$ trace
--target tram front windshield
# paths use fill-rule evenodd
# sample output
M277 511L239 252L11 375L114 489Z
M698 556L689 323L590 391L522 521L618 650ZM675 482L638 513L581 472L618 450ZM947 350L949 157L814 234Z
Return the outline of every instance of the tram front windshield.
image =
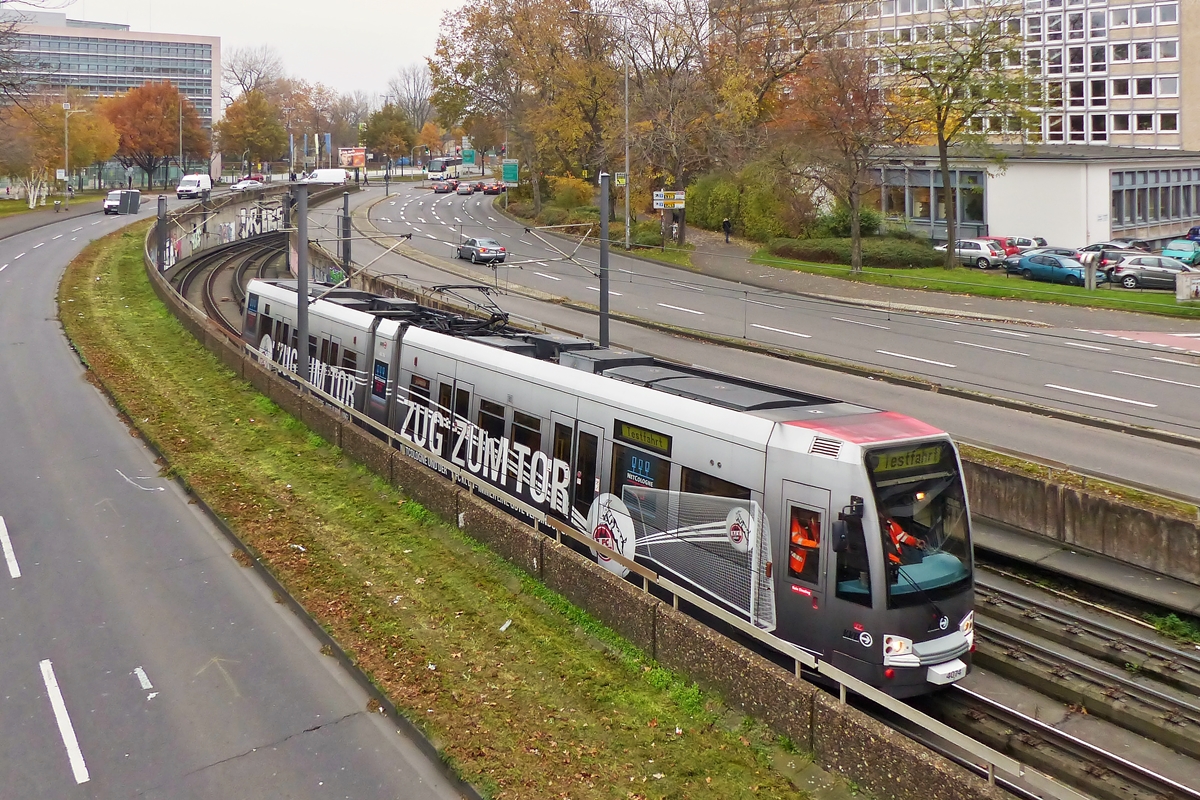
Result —
M947 597L966 589L971 579L971 547L964 491L953 448L949 442L941 441L869 451L866 462L874 493L886 566L889 607L913 606Z

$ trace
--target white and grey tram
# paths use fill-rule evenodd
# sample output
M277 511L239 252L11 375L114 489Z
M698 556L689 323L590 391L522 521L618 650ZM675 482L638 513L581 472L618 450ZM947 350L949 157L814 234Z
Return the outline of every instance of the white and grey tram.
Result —
M310 381L395 432L408 453L432 468L470 473L481 493L515 513L530 509L580 530L613 550L679 582L744 620L897 697L924 693L965 676L973 648L973 565L969 513L957 451L947 434L903 415L764 385L557 335L515 331L500 314L485 322L427 309L414 302L316 285L312 293L329 293L309 306ZM255 281L248 286L243 329L244 340L283 371L296 371L295 281ZM599 563L621 576L629 570L614 560L598 557Z

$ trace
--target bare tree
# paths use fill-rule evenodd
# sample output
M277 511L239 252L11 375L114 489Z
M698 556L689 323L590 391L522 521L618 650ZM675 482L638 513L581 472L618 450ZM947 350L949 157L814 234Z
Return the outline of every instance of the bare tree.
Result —
M431 120L433 113L431 102L432 88L430 71L427 63L419 62L401 68L388 82L388 94L396 105L407 115L415 130L421 130L427 122Z
M223 68L223 95L228 100L234 99L237 95L254 91L269 92L273 84L285 76L281 57L271 45L262 45L255 47L234 48L225 60Z

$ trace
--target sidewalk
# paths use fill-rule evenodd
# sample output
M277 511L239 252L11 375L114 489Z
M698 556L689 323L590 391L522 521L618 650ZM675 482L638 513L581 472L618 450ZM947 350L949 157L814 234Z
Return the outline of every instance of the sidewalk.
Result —
M56 213L53 207L53 201L49 201L46 207L30 211L0 217L0 240L60 221L101 213L101 199L95 199L80 199L73 202L69 209L63 209ZM16 203L20 201L4 201Z
M725 245L723 234L689 227L687 236L696 248L690 255L695 272L764 289L843 301L885 309L986 316L998 319L1023 320L1056 328L1180 332L1200 332L1200 321L1026 300L1012 300L890 287L750 263L749 259L760 245L735 239ZM1013 281L1028 285L1021 277L1011 276ZM954 280L952 271L947 273L947 280Z

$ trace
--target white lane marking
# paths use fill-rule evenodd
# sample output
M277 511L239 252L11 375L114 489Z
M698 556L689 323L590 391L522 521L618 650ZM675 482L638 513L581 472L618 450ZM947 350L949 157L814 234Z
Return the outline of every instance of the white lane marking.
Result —
M98 225L99 224L105 220L101 220L91 223L92 226Z
M142 666L138 666L133 670L133 674L137 677L143 690L150 690L154 688Z
M131 485L143 491L153 492L156 491L165 491L165 487L145 487L140 485L128 477L121 470L117 469L116 470L120 476Z
M45 242L41 243L40 243L34 246L32 249L37 249L41 247L42 246L44 246Z
M0 272L1 272L9 266L7 263L1 266L0 267Z
M15 256L13 260L18 260L26 255L26 254L27 253L23 252L22 253L16 256Z
M78 228L73 229L69 232L74 233L75 233L82 230L82 227L78 227Z
M786 307L778 305L755 300L747 298L742 298L744 302L783 310Z
M501 232L500 231L500 235L504 236L508 238L511 238L511 235L507 233Z
M1149 403L1112 396L1053 384L1045 384L1044 387L1104 399L1151 408L1157 407L1157 404Z
M397 205L395 201L391 201L390 200L389 205L393 206Z
M462 223L463 221L461 218L457 217L454 218L456 222Z
M783 329L781 329L762 325L754 323L756 324L751 324L752 327L772 332L803 338L813 338L809 335Z
M77 237L73 237L72 236L71 241L76 241L77 239Z
M890 328L885 326L837 317L832 317L832 319L843 322L885 330L890 330Z
M658 306L670 309L693 314L696 315L704 315L704 312L662 303L657 303Z
M1189 362L1185 362L1174 359L1163 357L1151 357L1155 360L1179 365L1183 365L1193 367L1199 366L1197 364Z
M610 290L608 294L615 296L622 296L624 294ZM588 286L587 289L598 292L600 291L599 287Z
M0 517L0 541L10 574L13 579L19 578L21 574L19 567L7 528L2 517Z
M938 322L945 324L956 326L962 325L962 323L941 319L936 319L936 318L932 320Z
M678 282L672 281L667 281L672 285L683 288L698 292L703 292L705 291L701 288Z
M561 278L560 278L540 272L533 273L542 277L556 281L561 281Z
M1138 374L1116 370L1112 370L1113 374L1117 374L1125 376L1138 378L1165 383L1175 385L1191 388L1196 388L1200 389L1200 385L1161 378L1157 377Z
M520 239L519 242L526 245L531 246L533 246L533 243Z
M1088 349L1107 352L1111 352L1111 348L1110 348L1082 343L1068 341L1064 344L1071 346Z
M876 352L880 354L887 355L903 359L911 360L950 368L956 368L956 365L922 358L909 355L901 354L889 351L877 350Z
M59 239L63 237L63 234L58 234L60 235L53 236L51 241L53 241Z
M418 220L423 224L428 224L425 218L418 217Z
M1011 350L961 341L956 341L953 343L961 345L1016 355L1025 357L1029 357L1029 354Z
M489 217L491 216L488 217L489 221L495 221L497 220L493 217Z
M1031 334L1022 333L1011 331L999 329L988 329L993 333L1016 336L1024 338L1028 338Z
M67 751L74 778L78 785L89 781L90 777L60 689L50 660L44 660L39 663L42 674L64 745Z
M1200 333L1172 333L1167 335L1178 338L1200 338Z
M425 234L428 238L437 240L436 239L436 237L431 234Z

